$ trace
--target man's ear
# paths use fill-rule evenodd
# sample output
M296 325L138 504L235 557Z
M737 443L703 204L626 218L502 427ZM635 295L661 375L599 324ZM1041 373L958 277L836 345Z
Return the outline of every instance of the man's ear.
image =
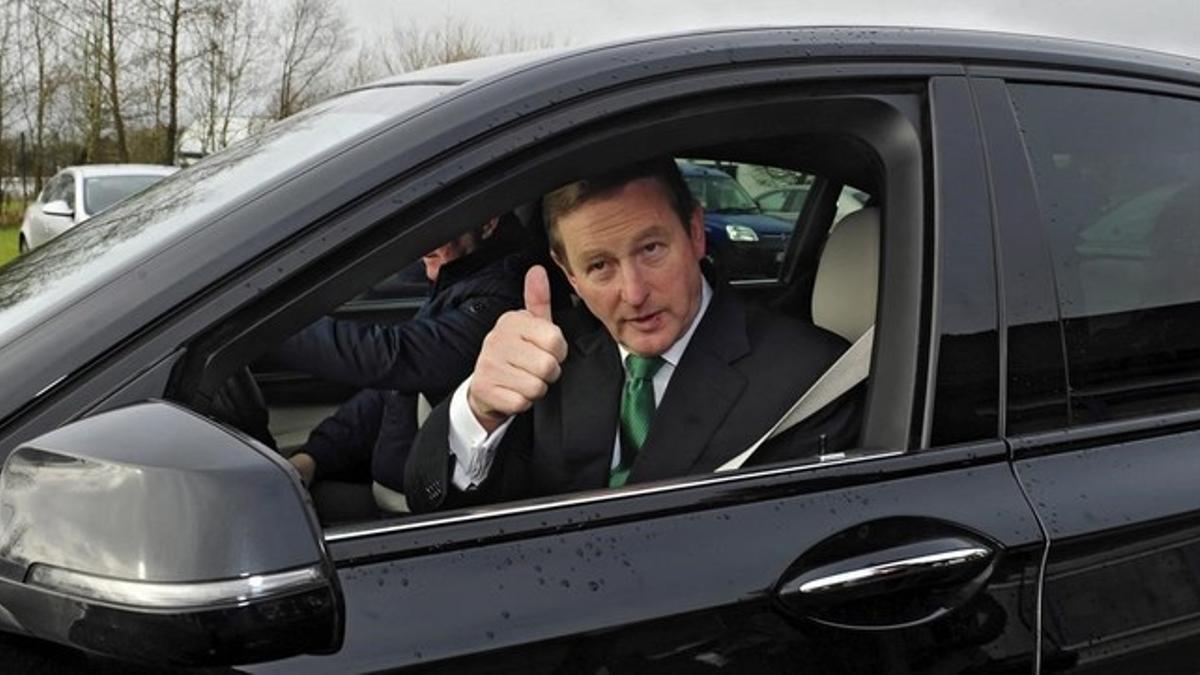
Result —
M689 239L696 260L700 260L704 258L706 251L706 238L704 224L704 210L697 204L693 209L688 223Z
M577 280L571 271L569 266L564 259L560 256L558 252L552 249L550 253L553 261L560 269L578 295L578 287Z
M499 216L494 216L480 227L480 239L486 239L492 235L498 226L499 222Z

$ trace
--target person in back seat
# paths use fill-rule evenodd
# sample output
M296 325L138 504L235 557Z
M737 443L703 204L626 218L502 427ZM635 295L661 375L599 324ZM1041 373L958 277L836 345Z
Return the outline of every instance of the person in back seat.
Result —
M522 276L532 261L527 252L521 224L507 214L445 244L422 257L425 273L432 285L429 299L409 321L393 325L376 325L324 317L286 340L271 351L263 362L269 366L307 373L330 381L364 388L312 431L304 446L289 458L307 485L324 478L362 482L372 481L394 491L402 491L405 459L417 429L417 396L422 393L433 404L447 396L469 373L485 336L500 315L521 305Z

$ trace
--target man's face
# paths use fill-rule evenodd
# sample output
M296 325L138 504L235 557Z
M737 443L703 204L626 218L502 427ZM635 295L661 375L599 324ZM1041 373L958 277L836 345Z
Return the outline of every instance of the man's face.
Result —
M466 233L427 253L422 258L425 268L426 275L430 282L436 282L442 266L454 260L464 256L474 251L477 244L476 234L472 233Z
M700 308L702 280L699 264L706 250L701 209L694 210L685 229L671 205L665 189L655 178L644 178L630 182L611 195L590 200L559 219L556 227L566 260L557 260L576 292L617 341L634 353L643 356L661 355L686 331Z

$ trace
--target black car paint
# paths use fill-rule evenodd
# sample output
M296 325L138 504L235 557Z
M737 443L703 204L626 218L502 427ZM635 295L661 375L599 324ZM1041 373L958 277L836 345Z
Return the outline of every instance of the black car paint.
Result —
M458 518L424 518L376 528L349 528L325 534L346 596L346 642L340 653L254 666L250 670L367 670L456 658L439 664L447 670L550 670L565 664L594 669L711 668L870 672L931 669L1031 672L1038 625L1049 620L1040 658L1046 671L1076 664L1062 646L1108 633L1085 623L1097 617L1071 610L1055 585L1071 570L1100 570L1078 561L1102 555L1105 547L1086 544L1099 532L1157 562L1122 578L1135 581L1162 569L1163 556L1193 557L1196 504L1178 467L1189 465L1188 440L1158 421L1134 429L1150 452L1132 454L1171 499L1110 485L1130 461L1122 446L1104 447L1104 435L1066 439L1086 448L1063 450L1058 438L1015 439L1018 463L1009 464L1009 447L995 439L944 449L904 437L892 448L912 453L706 480L695 486L672 484L618 496L591 495ZM418 115L281 183L175 247L146 260L14 344L0 348L0 375L14 385L0 410L0 453L111 401L162 395L164 364L182 345L258 295L269 292L377 220L376 213L418 203L448 184L447 201L467 198L460 178L570 125L529 129L519 119L577 99L620 95L621 88L683 70L694 73L797 61L827 79L870 80L942 76L932 90L933 163L924 197L939 196L930 216L943 235L922 241L932 252L952 242L947 213L993 218L1002 233L1026 166L995 146L938 137L942 114L964 115L962 100L939 105L938 86L964 93L963 63L986 63L988 76L1003 77L996 64L1011 62L1028 78L1032 62L1056 67L1053 77L1070 81L1076 71L1120 72L1126 83L1200 84L1200 76L1167 59L1132 58L1102 47L933 31L735 31L602 49L460 91L432 105L447 114ZM948 622L870 635L830 632L777 607L771 595L795 560L830 537L899 517L918 518L934 529L948 519L992 547L998 564L987 588ZM971 346L1004 372L1020 310L1046 299L1012 292L1028 279L1011 256L997 261L1007 302L997 309L1004 330ZM943 390L926 394L919 373L936 373L937 345L930 335L922 341L928 355L908 354L916 396L898 397L915 431L927 430ZM978 177L985 166L992 212L939 210L954 203L941 185L952 175ZM1043 538L1039 523L1068 546L1051 546L1046 595L1064 620L1038 616ZM1134 647L1163 646L1156 664L1186 672L1190 652L1160 636ZM457 166L436 159L458 141L476 137L483 156L461 155ZM399 237L412 252L438 241L438 233L428 227ZM1100 518L1073 493L1077 487L1095 503L1118 497L1119 507ZM495 114L482 118L465 109L474 95L493 98ZM942 298L937 273L920 277L921 296ZM358 204L325 229L317 226L338 204ZM91 338L86 349L55 335L65 330ZM1001 407L997 434L1009 433ZM943 304L924 310L944 318ZM1086 483L1061 491L1077 475ZM1034 255L1023 262L1040 274ZM980 332L991 334L985 311Z

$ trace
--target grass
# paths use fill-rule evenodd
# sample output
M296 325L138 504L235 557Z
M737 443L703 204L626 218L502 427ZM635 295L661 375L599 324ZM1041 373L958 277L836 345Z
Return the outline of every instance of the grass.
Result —
M0 266L18 254L18 236L25 202L5 200L0 207Z
M18 254L18 244L19 224L12 227L7 227L0 228L0 266L9 260Z

